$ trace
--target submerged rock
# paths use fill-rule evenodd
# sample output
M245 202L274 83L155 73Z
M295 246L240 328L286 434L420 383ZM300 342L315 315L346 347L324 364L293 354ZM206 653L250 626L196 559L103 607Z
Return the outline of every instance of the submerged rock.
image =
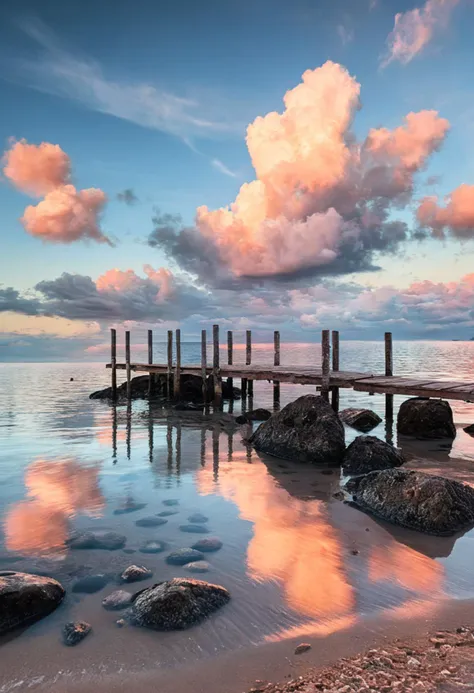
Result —
M174 515L179 514L179 510L167 510L156 514L159 517L164 517L166 518Z
M60 583L51 578L12 571L0 571L0 635L17 627L28 625L46 616L56 609L62 601L65 595L65 591Z
M402 403L398 413L397 423L397 427L399 434L415 437L421 439L438 439L447 438L454 439L456 435L456 429L454 425L452 411L449 403L444 400L417 397L409 399Z
M177 499L167 499L162 501L165 506L175 506L179 505L179 500Z
M63 641L65 645L70 646L75 646L80 642L90 633L92 629L91 625L85 622L70 622L65 624L62 631Z
M150 517L145 517L138 520L134 523L138 527L142 527L151 528L161 526L167 523L167 520L161 517L155 516L148 516Z
M122 590L116 590L102 600L102 605L104 609L112 611L121 610L128 607L132 602L133 595L129 592Z
M344 456L343 469L344 474L351 475L367 474L372 471L387 469L400 466L405 463L405 459L400 451L384 441L372 436L358 436L347 448Z
M187 533L193 533L206 534L210 531L205 525L201 524L186 524L179 527L180 531Z
M197 541L197 542L193 544L191 548L195 550L200 551L205 553L217 551L222 548L223 544L219 538L215 537L207 537Z
M72 592L76 593L91 594L95 593L103 589L110 581L110 576L103 574L86 576L76 581L72 587Z
M188 522L194 524L207 523L209 519L208 517L200 513L194 513L188 517Z
M142 375L131 378L131 398L134 399L147 398L149 389L149 375ZM154 394L160 394L164 391L166 380L166 374L160 374L155 377L154 388ZM107 387L107 388L94 392L90 395L90 399L112 399L112 387ZM126 381L117 387L117 399L124 399L127 395L127 384Z
M189 563L184 566L185 570L194 573L205 573L209 571L210 567L209 563L205 561L196 561Z
M304 462L329 466L337 466L342 463L345 447L343 426L337 415L323 397L312 395L304 395L286 406L258 428L249 439L249 443L257 450L270 455L299 462Z
M99 549L111 551L120 549L124 547L126 543L126 537L113 531L99 530L92 530L88 531L80 531L75 533L68 539L67 544L71 549L82 550L88 550Z
M132 624L157 630L165 631L186 629L202 621L230 601L230 594L224 587L197 580L181 578L175 578L169 581L161 583L140 592L135 596L133 605L127 615Z
M183 548L172 552L167 556L166 561L169 565L181 566L193 562L204 560L205 557L202 552L189 548Z
M243 413L235 419L237 424L243 424L248 423L254 421L266 421L270 419L272 415L271 412L265 409L260 408L258 409Z
M160 553L166 550L168 546L165 542L156 540L150 540L141 545L139 549L141 553L153 554Z
M440 536L453 534L474 524L474 488L447 478L404 469L392 469L373 472L365 476L353 478L346 486L347 490L352 493L354 502L362 508L389 522L422 532Z
M362 432L368 432L370 431L382 422L382 420L380 416L371 410L365 409L347 408L340 412L339 416L342 421L353 428Z
M144 566L131 565L121 574L120 579L124 582L130 583L149 579L153 576L153 572Z
M136 503L132 501L129 501L122 507L115 509L113 512L114 515L118 515L127 514L138 511L145 508L147 504L145 503Z

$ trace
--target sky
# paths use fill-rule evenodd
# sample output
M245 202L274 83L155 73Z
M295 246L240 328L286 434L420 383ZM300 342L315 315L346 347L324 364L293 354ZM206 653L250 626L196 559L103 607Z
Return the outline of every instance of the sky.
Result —
M399 339L469 339L474 336L474 89L471 79L473 0L430 0L417 4L403 0L246 0L218 2L123 0L63 4L56 0L17 0L0 8L0 138L3 152L0 165L0 361L105 359L109 349L109 328L130 329L136 342L145 344L145 330L153 328L158 341L179 325L185 340L196 340L216 322L239 335L251 328L256 341L270 341L273 329L280 329L283 341L318 342L322 329L340 329L342 339L380 339L388 329Z

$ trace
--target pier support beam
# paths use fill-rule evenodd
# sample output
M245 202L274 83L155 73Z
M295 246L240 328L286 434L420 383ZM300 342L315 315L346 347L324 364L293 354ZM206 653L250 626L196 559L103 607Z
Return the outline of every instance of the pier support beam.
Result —
M167 334L167 382L166 393L168 398L171 398L173 395L173 376L172 372L173 368L173 333L170 329Z
M220 369L219 352L219 325L213 325L213 373L214 395L214 406L220 406L222 401L222 382Z
M174 397L179 397L181 394L181 390L180 386L181 382L181 332L179 328L175 330L176 361L174 375L174 384L173 391Z
M385 408L386 430L386 436L387 442L392 443L393 439L393 408L394 398L392 394L385 394ZM384 336L385 350L385 377L393 376L393 353L392 332L386 332Z
M321 343L322 355L322 377L321 394L327 401L329 398L328 394L329 392L330 363L330 334L329 330L323 330L322 333Z
M274 331L274 366L280 366L280 331ZM280 381L273 381L273 397L274 409L279 409L280 401Z
M227 361L228 365L233 365L233 335L232 331L227 331ZM233 378L229 377L227 380L227 385L229 389L231 403L233 399Z
M111 328L111 380L112 394L112 398L115 402L117 395L117 382L116 365L117 361L116 356L116 329Z
M201 335L201 365L202 387L202 391L203 401L206 406L207 402L207 335L206 330L202 330Z
M332 334L332 372L338 372L340 368L339 355L339 332L333 329ZM331 403L333 410L337 413L339 409L339 387L331 387Z
M130 356L130 331L125 331L125 354L126 368L127 390L127 399L130 400L131 396L131 379Z
M252 357L252 340L251 331L247 329L246 334L246 365L251 365ZM253 380L249 379L247 388L248 390L248 394L249 398L253 398Z
M148 365L153 365L153 334L152 330L148 330ZM148 391L148 395L149 399L152 395L154 390L154 380L155 376L150 372L149 374Z

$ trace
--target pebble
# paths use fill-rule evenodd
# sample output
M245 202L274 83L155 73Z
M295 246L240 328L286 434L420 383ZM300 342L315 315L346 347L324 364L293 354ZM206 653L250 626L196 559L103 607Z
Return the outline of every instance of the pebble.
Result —
M307 643L300 643L296 648L294 652L295 656L296 655L302 654L312 649L311 645Z
M177 499L167 499L163 501L163 504L166 506L175 506L179 505L179 500Z
M205 523L208 522L209 518L204 515L200 513L194 513L188 517L188 522L195 524Z
M125 582L130 583L149 579L153 576L153 572L144 566L131 565L120 576L122 581Z
M63 628L62 635L64 644L68 646L75 646L80 642L90 633L92 629L91 625L85 622L67 622Z
M125 507L117 508L112 514L117 515L127 514L138 511L145 508L147 504L145 503L135 503L131 502L124 506Z
M126 625L126 621L124 619L120 619L116 621L116 625L120 628L124 627Z
M152 528L156 527L161 526L167 523L166 519L155 516L148 516L150 517L145 517L138 520L135 523L136 526L141 527Z
M195 561L187 564L183 567L187 570L194 573L204 573L208 572L210 568L210 564L205 561Z
M201 524L185 524L187 525L182 525L179 527L180 531L187 533L196 533L205 534L209 533L210 530L205 526Z
M166 550L168 546L165 542L156 540L149 540L140 546L139 551L142 553L153 554L160 553Z
M178 510L167 510L156 514L159 517L169 517L180 513L179 512Z
M207 537L202 539L201 539L194 543L191 548L197 551L208 553L217 551L221 549L223 545L222 541L217 537Z
M166 562L171 565L177 565L182 566L194 562L204 560L205 558L204 554L199 551L195 550L191 548L183 548L172 552L166 557Z
M92 594L103 589L110 581L110 577L104 574L98 574L84 577L80 579L73 584L71 592L75 593Z
M407 667L410 669L414 669L420 666L420 661L417 659L413 657L409 657L407 661Z
M119 610L123 609L127 607L131 604L133 595L129 592L122 590L116 590L109 595L103 599L102 604L103 608L107 610Z

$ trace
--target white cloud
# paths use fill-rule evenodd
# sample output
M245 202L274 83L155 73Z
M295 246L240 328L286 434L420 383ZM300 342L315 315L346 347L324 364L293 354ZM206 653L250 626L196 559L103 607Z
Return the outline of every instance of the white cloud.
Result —
M211 163L218 170L225 175L231 177L236 178L237 174L228 168L223 162L218 159L214 158Z

